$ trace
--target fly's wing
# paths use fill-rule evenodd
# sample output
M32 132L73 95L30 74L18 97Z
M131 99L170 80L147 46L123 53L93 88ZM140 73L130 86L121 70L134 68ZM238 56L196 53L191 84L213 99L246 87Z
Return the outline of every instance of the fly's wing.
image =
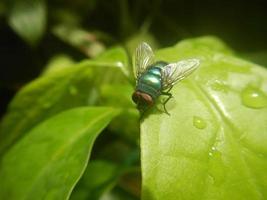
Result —
M153 64L154 60L154 56L153 52L151 48L147 43L143 42L136 48L136 49L134 57L134 61L133 65L134 75L136 79L145 71L148 66Z
M180 81L185 78L193 72L199 65L199 60L197 59L186 59L188 60L183 60L176 63L171 63L167 65L162 69L163 85L163 90L170 88L172 86L179 81Z

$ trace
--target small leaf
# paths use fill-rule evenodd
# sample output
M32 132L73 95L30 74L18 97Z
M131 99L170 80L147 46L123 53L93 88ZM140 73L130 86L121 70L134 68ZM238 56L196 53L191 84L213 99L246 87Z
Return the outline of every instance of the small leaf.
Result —
M128 84L111 84L113 85L108 84L104 84L100 86L100 93L102 98L100 99L107 105L117 107L122 107L122 106L126 108L134 108L135 106L132 100L131 101L131 96L134 90L132 86Z
M99 57L93 60L86 60L81 62L76 65L57 70L40 77L27 85L19 91L9 106L8 111L0 125L0 155L4 153L5 150L20 138L31 128L43 120L64 110L75 107L89 105L95 105L98 101L99 95L98 88L105 83L121 83L128 84L126 77L123 74L123 68L126 67L127 57L124 50L115 48L108 51Z
M43 71L42 75L52 74L56 73L56 72L64 69L69 67L76 66L74 65L74 61L70 56L63 54L59 54L54 56L49 60L48 64L45 67Z
M89 57L95 57L102 53L105 49L105 48L104 44L100 41L96 34L82 29L78 27L74 26L69 26L65 24L61 24L56 26L55 26L52 31L55 36L56 36L65 42L80 50L82 52Z
M166 104L169 115L159 112L155 107L144 117L141 127L141 134L143 190L143 199L157 199L174 200L178 199L191 200L206 199L204 200L243 199L255 200L267 198L267 118L267 71L257 65L234 57L226 47L214 38L210 39L206 37L204 38L183 41L176 46L161 50L156 53L158 59L171 62L187 58L200 58L201 66L188 78L175 85L171 92L174 97Z
M46 24L46 8L44 0L13 0L10 4L10 8L8 14L8 19L9 25L13 28L15 32L19 35L28 43L33 46L36 45L41 38L44 33Z
M43 120L61 111L74 107L87 105L89 96L90 86L93 87L92 72L90 68L86 67L74 67L72 68L68 68L63 71L56 73L40 77L26 86L21 90L18 93L12 101L8 108L8 111L0 125L0 154L3 154L5 150L34 126Z
M118 171L118 166L115 164L111 162L99 160L94 160L89 163L85 172L76 187L75 187L70 199L75 200L75 199L79 200L84 199L97 199L112 188L115 184L117 179L118 179L118 174L117 169Z
M70 199L74 200L98 199L103 199L115 190L116 190L116 187L121 187L125 191L140 196L140 188L141 178L140 167L136 165L136 161L139 161L139 149L137 149L126 155L124 162L113 162L105 160L92 160L88 165L82 177L77 184L74 189L71 195Z
M67 199L70 195L71 191L83 172L87 164L94 141L97 136L118 112L114 109L109 108L81 107L61 113L45 121L34 128L22 139L7 152L2 159L0 169L1 182L0 193L0 199L9 199L13 200L26 199Z
M115 133L119 134L121 136L126 139L135 143L140 140L139 139L139 114L137 110L136 111L135 106L131 98L133 92L133 88L131 85L123 84L114 84L110 85L106 84L103 84L100 88L100 94L101 98L100 99L103 104L109 106L123 108L122 114L118 116L113 120L109 126L109 129Z
M120 70L125 76L125 77L129 78L130 72L129 67L129 63L127 54L125 50L121 47L114 47L99 55L99 56L94 59L89 60L85 60L80 63L80 65L89 65L99 67L107 67L116 68ZM122 79L121 76L121 74L116 73L106 73L108 72L103 73L103 70L104 69L100 68L101 69L103 74L109 76L109 78L115 79L117 78Z

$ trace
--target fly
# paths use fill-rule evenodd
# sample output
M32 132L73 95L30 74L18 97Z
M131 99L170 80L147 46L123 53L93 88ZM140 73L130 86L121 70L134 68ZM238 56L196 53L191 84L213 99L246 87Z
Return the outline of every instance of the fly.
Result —
M143 111L152 106L155 102L159 96L163 95L167 96L166 100L163 102L164 110L168 115L165 104L173 97L170 91L172 89L173 85L185 78L193 72L199 65L199 59L189 59L183 60L173 63L169 63L162 61L154 62L154 54L151 48L147 43L143 42L136 49L134 57L134 61L133 65L136 84L135 90L132 96L132 100L136 103L138 109Z

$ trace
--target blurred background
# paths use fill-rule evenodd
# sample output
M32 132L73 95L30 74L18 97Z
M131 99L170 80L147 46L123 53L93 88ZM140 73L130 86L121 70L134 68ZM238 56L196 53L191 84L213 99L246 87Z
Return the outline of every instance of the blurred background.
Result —
M163 47L175 44L181 39L206 35L215 35L223 40L241 56L260 64L267 66L267 5L266 0L250 0L246 1L240 0L223 1L217 0L111 0L22 0L0 0L0 7L0 98L1 106L0 115L2 116L6 109L7 104L19 88L36 77L53 58L59 58L66 63L80 60L84 58L94 57L113 45L119 44L127 47L130 52L138 40L145 40L151 43L155 47Z
M126 49L130 58L132 52L140 41L146 41L155 49L174 45L181 40L188 38L210 35L218 36L241 57L267 67L267 0L233 0L229 1L209 0L86 0L0 0L0 114L1 118L5 112L8 104L19 89L37 77L49 67L68 65L89 58L95 58L109 48L119 45ZM132 104L127 114L116 120L104 131L109 134L103 134L97 139L92 155L94 162L90 162L84 175L75 188L72 199L89 199L88 194L92 191L96 191L91 199L95 199L106 190L114 187L115 194L123 197L119 199L140 199L140 193L141 177L140 172L138 114ZM107 96L117 95L113 103L118 104L118 98L124 99L106 85ZM132 90L125 92L131 94ZM120 90L126 89L120 86Z

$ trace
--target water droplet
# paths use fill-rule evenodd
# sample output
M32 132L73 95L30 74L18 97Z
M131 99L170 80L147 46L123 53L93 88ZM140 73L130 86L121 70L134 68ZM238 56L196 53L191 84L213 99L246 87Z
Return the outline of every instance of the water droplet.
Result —
M79 92L78 91L76 87L74 86L70 86L69 89L70 94L74 96L75 95Z
M210 84L212 89L217 91L226 92L230 89L229 88L227 84L218 80L216 80Z
M124 66L122 62L116 62L116 65L119 67L123 67Z
M205 121L205 120L200 117L196 116L194 116L193 119L193 124L196 128L201 129L202 129L206 128L207 124Z
M256 88L252 87L249 86L244 89L241 94L242 100L242 104L250 108L254 108L257 109L265 107L267 104L267 97L265 93L264 95L264 92Z
M209 152L209 158L210 156L209 163L209 174L212 178L214 182L214 185L218 186L222 184L225 178L225 171L224 167L225 167L223 162L221 152L220 152L215 148L217 147L212 147L211 152Z

